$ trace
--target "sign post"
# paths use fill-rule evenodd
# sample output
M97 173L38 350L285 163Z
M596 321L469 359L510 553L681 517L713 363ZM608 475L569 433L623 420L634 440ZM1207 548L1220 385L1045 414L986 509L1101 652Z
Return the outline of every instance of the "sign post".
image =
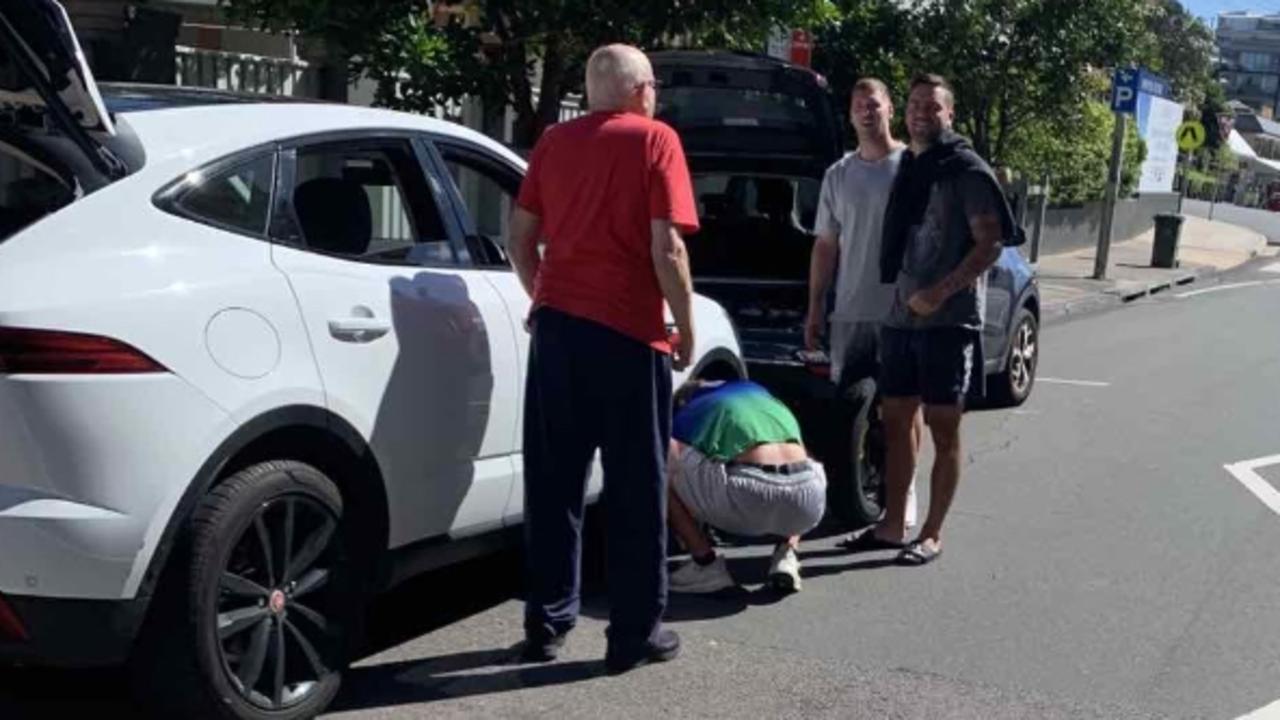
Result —
M1113 77L1112 110L1115 115L1111 154L1108 172L1093 275L1093 279L1105 279L1106 275L1116 200L1119 186L1127 115L1136 112L1138 72L1131 68L1121 68L1116 70Z
M1120 183L1124 141L1128 115L1136 114L1139 92L1167 98L1169 91L1168 84L1164 80L1145 71L1135 68L1117 68L1113 76L1111 108L1115 115L1115 124L1108 175L1098 239L1093 279L1105 279L1106 275L1118 192Z

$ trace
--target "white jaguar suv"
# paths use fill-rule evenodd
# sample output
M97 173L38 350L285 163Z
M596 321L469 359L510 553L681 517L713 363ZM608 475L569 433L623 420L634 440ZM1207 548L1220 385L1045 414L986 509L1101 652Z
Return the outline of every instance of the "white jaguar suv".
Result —
M312 716L333 699L367 597L411 575L504 540L522 518L521 433L528 301L503 252L504 223L525 166L520 157L475 131L418 116L341 105L269 102L177 88L96 87L62 7L52 0L11 0L0 5L0 661L65 666L135 661L154 670L155 691L190 705L190 717L287 718ZM710 299L696 299L700 356L688 375L743 377L736 336L724 311Z

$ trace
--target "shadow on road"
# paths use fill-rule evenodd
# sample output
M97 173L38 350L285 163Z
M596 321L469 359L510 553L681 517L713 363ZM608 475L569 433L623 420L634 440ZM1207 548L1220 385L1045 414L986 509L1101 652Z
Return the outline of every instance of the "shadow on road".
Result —
M518 645L503 649L467 652L352 669L344 680L343 689L332 709L340 711L386 708L554 685L563 685L591 679L605 674L603 660L560 662L543 665L513 665Z

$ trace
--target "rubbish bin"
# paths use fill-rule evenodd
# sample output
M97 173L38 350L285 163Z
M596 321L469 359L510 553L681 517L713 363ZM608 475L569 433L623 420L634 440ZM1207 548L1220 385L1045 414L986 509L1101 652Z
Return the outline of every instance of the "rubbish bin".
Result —
M1181 227L1184 221L1184 216L1179 214L1163 213L1154 215L1155 225L1154 241L1152 251L1151 266L1161 268L1174 268L1178 266L1177 254L1180 237Z

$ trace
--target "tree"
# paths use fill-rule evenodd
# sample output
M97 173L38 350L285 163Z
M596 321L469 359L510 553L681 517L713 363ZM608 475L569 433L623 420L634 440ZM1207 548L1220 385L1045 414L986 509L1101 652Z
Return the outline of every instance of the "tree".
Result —
M1071 117L1091 99L1087 78L1099 68L1115 67L1136 59L1143 45L1147 6L1128 0L933 0L906 10L916 42L907 47L909 67L943 74L956 86L957 128L970 137L979 153L992 160L1002 160L1011 136L1021 125L1037 120Z
M1011 167L1037 181L1045 170L1050 174L1052 201L1055 205L1076 205L1102 198L1105 190L1115 120L1108 104L1091 98L1068 119L1044 117L1035 118L1020 126L1010 138L1005 160ZM1127 124L1119 197L1129 196L1137 186L1141 165L1146 155L1146 148L1133 122ZM1090 83L1096 87L1103 82L1100 78Z
M826 75L835 96L841 101L846 99L857 79L867 76L879 78L891 88L905 88L911 69L912 43L918 41L903 3L893 0L842 0L828 22L821 25L815 34L814 69ZM899 101L899 117L904 103Z
M1199 109L1202 105L1211 104L1214 111L1226 99L1214 77L1212 61L1215 45L1213 33L1202 20L1193 16L1176 0L1149 0L1151 9L1147 17L1145 37L1148 45L1144 52L1146 65L1169 81L1175 99L1191 108Z
M609 42L627 42L647 49L683 45L761 49L771 27L815 23L831 10L825 0L649 0L645 2L622 0L447 0L437 5L466 9L466 18L436 23L435 6L427 0L226 0L233 16L260 27L316 34L350 62L352 74L364 74L378 82L378 104L411 111L429 111L447 101L478 94L490 108L512 107L515 115L514 144L528 148L546 126L556 121L565 94L580 89L583 67L590 50Z

